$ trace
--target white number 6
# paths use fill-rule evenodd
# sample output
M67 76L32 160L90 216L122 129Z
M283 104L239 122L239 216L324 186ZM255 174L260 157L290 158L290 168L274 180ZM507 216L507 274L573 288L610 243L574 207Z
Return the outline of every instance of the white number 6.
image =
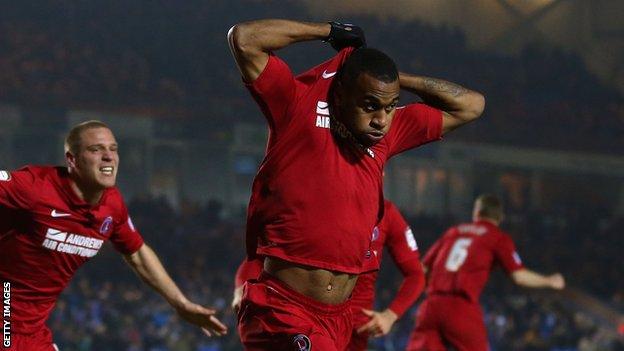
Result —
M472 244L472 239L468 238L460 238L455 241L446 261L445 265L446 271L454 272L458 271L465 261L467 257L468 253L468 247Z

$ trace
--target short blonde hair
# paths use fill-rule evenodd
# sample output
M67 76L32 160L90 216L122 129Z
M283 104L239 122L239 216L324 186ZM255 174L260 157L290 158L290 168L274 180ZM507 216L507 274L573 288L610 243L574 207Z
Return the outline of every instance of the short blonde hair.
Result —
M483 194L478 196L475 202L475 207L479 216L501 221L504 215L503 210L503 206L501 200L497 196L490 194Z
M90 129L102 128L111 129L105 123L97 120L90 120L78 124L71 128L67 135L65 139L64 146L65 152L69 152L75 155L79 152L81 144L81 136L83 132Z

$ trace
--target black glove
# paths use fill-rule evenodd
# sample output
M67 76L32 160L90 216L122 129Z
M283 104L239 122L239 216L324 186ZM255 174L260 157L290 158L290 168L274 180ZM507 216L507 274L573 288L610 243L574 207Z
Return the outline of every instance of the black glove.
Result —
M349 46L357 48L364 46L366 46L366 41L364 33L360 27L350 24L346 24L330 21L331 28L329 36L324 41L329 43L335 50L339 51L344 48Z

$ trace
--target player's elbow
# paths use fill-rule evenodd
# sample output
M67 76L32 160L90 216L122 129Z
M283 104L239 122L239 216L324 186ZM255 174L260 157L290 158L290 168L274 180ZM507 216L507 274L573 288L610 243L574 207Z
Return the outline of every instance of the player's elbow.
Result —
M232 51L238 55L244 55L249 52L253 50L253 30L250 24L246 23L239 23L230 28L227 35L229 45Z
M471 91L467 98L468 99L467 103L466 116L467 121L470 122L475 120L481 117L484 111L485 107L485 98L483 94L473 91Z
M512 273L511 276L512 281L517 285L521 286L525 286L527 283L527 275L525 270L523 268Z
M472 122L481 117L485 107L485 97L480 93L473 91L469 91L462 96L456 109L447 112L451 119L450 125L446 131L449 131Z

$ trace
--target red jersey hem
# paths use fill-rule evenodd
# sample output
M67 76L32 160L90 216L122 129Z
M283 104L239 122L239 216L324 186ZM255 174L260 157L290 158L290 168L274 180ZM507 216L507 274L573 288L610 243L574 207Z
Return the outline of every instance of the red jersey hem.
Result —
M351 307L350 299L335 305L324 303L302 294L298 292L266 271L262 271L257 280L258 282L266 284L277 290L288 299L302 305L307 309L314 313L324 314L330 316L340 314Z
M304 265L343 273L356 274L360 274L365 272L361 269L339 265L322 261L297 257L290 256L286 254L281 251L269 248L265 249L261 248L257 248L257 255L261 255L275 257L292 263Z

